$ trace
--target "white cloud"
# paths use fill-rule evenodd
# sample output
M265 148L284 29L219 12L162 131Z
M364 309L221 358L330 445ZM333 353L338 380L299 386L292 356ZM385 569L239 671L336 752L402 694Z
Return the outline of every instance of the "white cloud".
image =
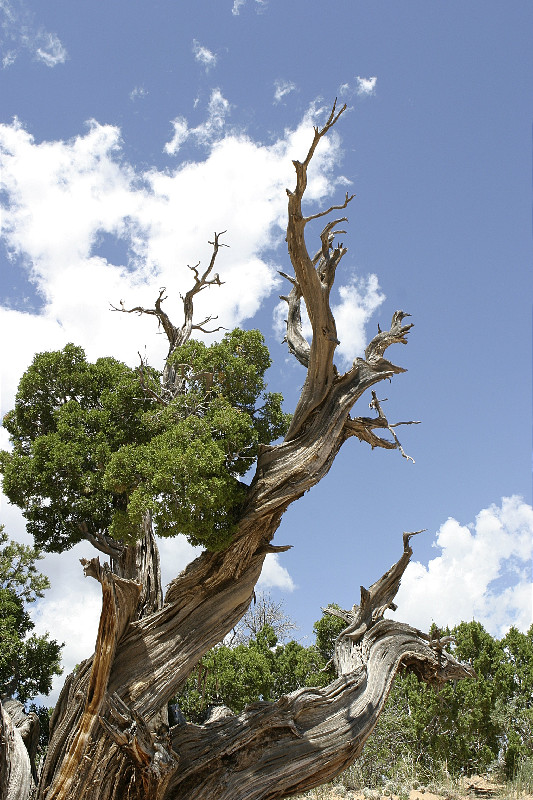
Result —
M349 284L339 287L340 302L331 306L337 325L337 335L340 342L336 352L345 366L351 363L356 356L362 356L367 343L365 327L373 313L385 301L385 296L380 290L378 279L375 274L371 274L364 278L354 278Z
M35 43L40 43L35 52L36 58L44 63L47 67L53 67L66 61L67 57L67 51L60 41L56 34L45 32L40 32L36 38Z
M192 50L196 61L204 65L207 71L216 65L217 56L206 47L200 44L195 38L192 45Z
M199 145L209 146L224 136L226 119L230 112L231 106L219 89L213 89L207 108L207 120L194 128L189 128L187 121L184 117L177 117L172 122L174 134L171 140L165 144L164 151L170 155L175 155L186 140L193 137Z
M64 63L68 56L66 49L57 35L36 24L34 14L28 10L23 0L1 0L0 5L1 26L0 41L4 54L2 61L3 69L11 66L22 51L28 51L37 60L49 67Z
M287 95L292 92L296 90L296 84L290 81L282 80L275 80L275 88L274 103L278 103Z
M12 344L2 361L4 412L12 406L17 382L36 350L57 349L71 340L85 347L89 358L110 354L136 364L138 350L147 344L147 356L157 364L166 351L162 336L156 336L152 318L112 313L109 306L123 298L127 306L152 306L160 286L168 287L168 312L180 320L179 292L191 285L188 265L210 258L213 231L228 229L225 239L232 250L221 250L217 267L225 283L221 288L208 290L198 297L198 318L218 312L220 324L230 328L253 316L279 281L273 265L262 258L262 250L281 241L286 211L285 188L295 183L291 159L306 153L318 109L310 109L296 130L289 130L272 145L258 144L242 134L225 132L221 121L229 105L219 92L213 92L208 111L208 121L194 134L200 138L214 135L207 158L162 171L155 169L139 172L122 157L120 129L93 121L85 133L70 140L37 142L18 122L0 126L0 167L4 202L1 233L15 265L31 279L44 304L39 314L0 308L0 326ZM323 200L333 188L332 174L338 161L339 139L334 135L321 143L310 170L308 189L309 199ZM94 252L103 233L115 237L129 252L128 263L115 263Z
M263 566L259 580L257 584L257 588L261 589L274 587L286 591L292 592L296 587L288 571L279 562L279 556L276 554L267 554Z
M533 524L533 508L517 496L503 498L500 507L493 505L478 514L474 524L466 526L450 517L439 529L434 545L441 553L426 566L413 561L406 570L397 599L396 617L426 631L433 621L442 626L453 626L462 621L476 620L482 623L492 635L500 637L513 625L524 631L533 623L531 568Z
M364 78L357 76L356 79L357 84L356 91L359 96L369 96L375 94L375 88L377 80L377 77L375 76L368 78Z
M240 15L240 9L246 4L246 0L234 0L232 8L232 15ZM262 13L266 8L267 4L267 0L255 0L256 8L256 13Z
M161 577L164 594L169 583L180 574L180 573L193 559L200 555L203 550L199 547L192 547L184 536L180 535L172 538L166 538L156 537L160 556L161 568Z
M101 608L101 591L99 583L91 578L85 578L79 558L93 558L95 554L89 543L80 543L67 553L47 555L39 564L39 570L49 577L51 585L44 598L28 608L35 625L34 633L41 635L48 631L51 638L65 644L62 653L62 662L63 674L54 678L51 693L46 697L36 699L46 705L55 704L66 677L78 663L91 656L94 650Z

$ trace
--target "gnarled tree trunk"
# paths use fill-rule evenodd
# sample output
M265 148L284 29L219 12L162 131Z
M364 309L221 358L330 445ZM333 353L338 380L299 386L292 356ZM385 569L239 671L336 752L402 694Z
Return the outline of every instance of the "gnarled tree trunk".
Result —
M381 381L405 370L385 359L385 350L393 343L405 343L411 325L404 325L405 312L396 311L389 331L380 331L346 373L340 374L334 364L337 335L329 298L337 267L346 249L333 244L339 219L325 225L318 253L309 256L303 235L307 223L349 203L348 195L342 205L306 218L301 210L309 164L318 143L340 116L334 108L324 127L316 131L305 161L295 162L296 188L289 193L288 248L294 272L288 303L287 342L290 350L307 369L307 377L286 438L281 444L262 448L234 538L222 552L205 552L172 581L162 603L157 552L149 517L145 517L137 544L126 547L103 537L92 542L111 559L111 567L95 558L84 563L85 573L101 582L102 612L94 656L68 678L51 721L52 736L37 795L40 800L171 800L275 799L294 794L332 778L356 758L376 722L397 670L402 666L416 670L425 680L437 682L466 675L465 670L421 631L383 618L390 608L412 551L406 536L402 558L368 590L362 590L360 604L343 613L347 626L336 642L334 662L339 677L324 689L301 689L274 702L254 704L238 716L216 713L205 725L185 724L169 727L165 709L207 650L219 643L247 611L267 553L286 550L271 543L285 510L326 474L342 444L353 435L373 446L403 450L374 393L371 405L376 417L349 417L352 407L365 391ZM184 297L185 323L176 328L162 309L163 289L153 309L119 309L155 315L169 339L170 353L210 320L192 325L193 297L207 285L220 283L218 276L210 277L220 243L216 234L210 266L201 276L194 268L195 285ZM180 378L172 368L165 368L160 399L163 403L180 391ZM309 344L302 334L300 308L303 298L314 333ZM393 439L381 439L374 430L388 429Z

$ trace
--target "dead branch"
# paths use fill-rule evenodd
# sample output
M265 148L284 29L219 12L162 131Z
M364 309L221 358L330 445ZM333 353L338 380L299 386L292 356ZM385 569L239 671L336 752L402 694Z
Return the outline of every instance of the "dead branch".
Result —
M212 333L225 329L220 326L209 332L202 327L218 317L209 316L197 325L193 321L193 300L196 295L207 287L214 285L220 286L223 284L218 273L211 276L220 247L229 247L229 245L220 242L220 237L227 232L214 233L214 240L208 242L213 248L209 264L203 273L198 270L199 262L194 266L188 266L194 276L194 285L184 295L180 295L183 305L184 321L180 328L173 324L168 315L162 308L162 303L168 298L165 294L166 288L162 287L152 309L139 306L127 309L122 299L118 307L111 305L112 310L128 313L146 314L157 317L159 326L163 328L169 342L168 358L176 348L186 343L190 337L192 330L199 330L205 333Z

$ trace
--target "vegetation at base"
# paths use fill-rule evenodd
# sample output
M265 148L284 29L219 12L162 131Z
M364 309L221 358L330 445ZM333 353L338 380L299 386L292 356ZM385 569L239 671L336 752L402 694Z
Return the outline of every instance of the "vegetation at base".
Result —
M387 792L398 794L398 788L407 784L439 782L443 776L471 775L497 769L507 780L521 780L529 785L528 775L532 772L533 732L533 625L526 635L513 628L500 640L495 639L478 622L468 622L445 632L456 639L449 647L457 658L470 664L476 670L477 678L447 684L437 690L420 681L413 673L401 673L396 678L384 710L360 757L341 779L347 788L388 787ZM325 614L314 626L315 642L307 648L294 641L280 643L273 627L267 624L246 642L241 641L235 648L222 644L205 655L177 701L181 710L190 721L203 722L212 706L225 705L238 714L249 703L259 700L273 700L302 686L323 686L335 677L330 669L324 670L332 654L336 637L345 624L341 619Z
M203 722L212 706L225 705L238 714L250 703L260 700L273 700L298 688L306 686L324 686L332 680L333 674L327 666L328 657L317 644L330 641L332 650L334 639L345 625L341 619L325 616L315 624L316 643L307 647L293 640L285 643L280 642L275 628L269 624L264 625L258 633L234 647L222 644L208 652L188 680L181 695L176 700L180 709L187 719L194 722Z
M256 460L259 444L267 444L286 433L290 419L281 409L282 396L267 392L264 375L271 361L261 333L236 329L211 346L192 340L174 350L168 362L180 390L168 402L161 394L161 374L145 365L135 370L112 358L99 358L94 364L87 361L83 349L70 344L60 351L38 354L20 381L14 409L5 416L3 424L10 434L13 450L0 452L0 464L6 496L22 509L37 545L50 552L62 552L89 535L105 534L125 543L137 537L143 515L151 510L159 536L185 534L191 543L215 550L224 547L230 539L246 490L239 480Z
M395 681L385 708L359 762L367 785L376 785L392 763L414 763L421 778L439 773L443 764L451 775L483 773L499 764L508 780L515 776L521 762L531 754L533 747L533 625L526 635L513 628L500 640L494 639L477 621L459 624L449 632L456 639L450 648L459 659L470 664L476 671L477 677L445 685L438 691L420 682L412 673L400 675Z

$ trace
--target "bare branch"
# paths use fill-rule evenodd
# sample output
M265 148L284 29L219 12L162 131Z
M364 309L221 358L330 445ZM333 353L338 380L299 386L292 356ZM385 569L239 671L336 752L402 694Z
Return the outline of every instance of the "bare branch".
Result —
M304 218L304 223L326 216L335 210L342 210L346 208L351 201L355 196L355 194L351 195L346 193L345 201L340 205L333 205L328 209L309 216Z
M304 233L307 220L302 213L301 203L307 184L307 169L320 140L336 122L347 106L336 112L336 100L323 129L315 128L313 140L304 162L293 161L296 172L296 186L293 192L288 190L288 214L287 241L290 258L294 269L299 294L293 294L292 322L288 320L288 338L289 348L308 369L306 380L288 435L291 439L296 435L310 414L324 399L331 387L336 374L333 363L333 357L338 341L335 322L329 303L329 292L333 284L335 269L346 251L341 246L330 255L331 241L329 235L336 222L326 227L322 243L321 257L311 259L307 250ZM313 333L310 348L304 346L298 335L299 326L297 321L300 313L296 307L302 296L305 302ZM348 195L343 205L337 207L344 208L349 201Z
M413 463L415 463L414 459L406 454L391 425L387 421L381 407L380 402L384 402L387 400L379 401L375 392L372 390L372 400L369 405L369 407L374 409L377 411L379 418L385 421L385 426L389 431L394 439L395 445L405 459L409 460ZM409 423L397 423L400 424L420 424L417 420Z
M88 526L84 521L78 525L80 531L85 539L90 542L93 546L101 552L113 558L119 558L124 549L124 545L100 531L91 532Z
M344 425L345 437L355 436L362 441L366 441L372 448L379 447L387 449L398 449L404 458L408 459L414 463L414 459L406 455L393 429L401 425L420 424L420 421L409 421L390 424L385 416L380 404L386 400L379 401L375 392L373 390L371 400L369 407L375 409L379 415L374 418L364 417L350 418L349 416ZM392 436L394 441L381 438L372 432L377 428L388 429Z
M161 287L153 309L149 309L139 306L127 309L121 299L119 307L111 305L112 310L128 313L134 313L157 316L159 325L163 327L169 343L168 358L175 349L187 342L190 337L192 330L199 330L206 333L211 333L225 329L221 326L212 331L207 331L202 327L216 317L208 317L202 322L198 324L193 324L193 298L201 291L207 287L214 285L221 286L223 284L218 273L211 276L220 247L229 247L225 244L220 242L220 238L226 231L214 234L214 240L207 242L212 245L213 250L209 264L201 275L198 269L199 263L189 268L194 275L195 282L192 288L188 290L184 296L180 295L183 303L184 321L180 329L172 323L167 313L162 309L162 304L167 298L165 294L167 288Z
M306 369L309 365L310 345L303 334L300 303L301 299L301 292L299 286L295 280L288 278L294 284L292 289L288 296L281 296L280 299L284 300L288 303L287 331L284 341L288 343L289 350Z
M368 345L365 351L365 359L368 364L375 368L385 359L382 358L385 351L391 344L396 343L407 344L407 334L414 324L402 325L403 320L411 314L399 310L394 313L392 320L390 331L381 331L378 326L378 333L371 341Z

